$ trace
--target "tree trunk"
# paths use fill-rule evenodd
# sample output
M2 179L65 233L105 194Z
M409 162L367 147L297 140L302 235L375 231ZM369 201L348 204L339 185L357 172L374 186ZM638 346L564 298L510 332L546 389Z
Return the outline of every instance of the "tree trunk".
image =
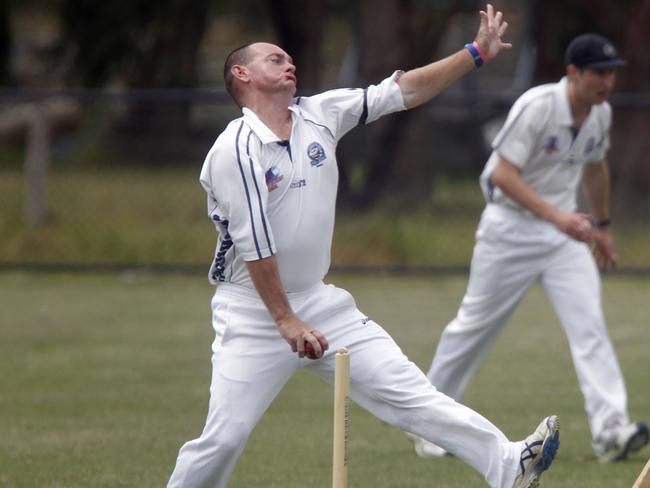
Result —
M394 198L402 199L401 203L417 201L419 197L430 194L434 177L431 171L432 147L420 144L407 144L411 134L424 124L425 111L416 109L391 115L355 132L347 144L365 148L360 159L365 177L363 184L359 188L341 187L342 198L355 205L365 207L384 200L389 188ZM456 11L455 4L449 10L431 11L418 10L412 0L363 0L362 5L361 85L378 83L397 69L409 70L432 62L436 47L445 31L445 27L449 19ZM348 180L346 174L342 180L345 184ZM347 171L343 161L341 170Z
M326 23L325 17L326 9L326 0L268 0L269 10L272 22L278 35L280 46L291 55L297 68L298 81L301 92L308 94L318 90L321 79L323 27Z

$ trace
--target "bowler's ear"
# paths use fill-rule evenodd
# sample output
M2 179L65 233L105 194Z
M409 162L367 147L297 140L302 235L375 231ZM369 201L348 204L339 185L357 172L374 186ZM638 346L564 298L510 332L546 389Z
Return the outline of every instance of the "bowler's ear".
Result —
M250 76L250 74L246 67L241 65L233 65L231 69L231 72L235 78L241 81L245 82L249 80Z

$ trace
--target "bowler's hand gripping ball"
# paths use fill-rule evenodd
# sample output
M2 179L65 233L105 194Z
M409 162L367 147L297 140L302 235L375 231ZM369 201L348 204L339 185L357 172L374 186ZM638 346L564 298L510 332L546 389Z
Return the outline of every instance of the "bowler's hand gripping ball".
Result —
M321 351L321 355L317 355L313 345L310 342L306 341L304 343L305 356L308 358L313 360L318 359L323 356L322 355L322 349Z

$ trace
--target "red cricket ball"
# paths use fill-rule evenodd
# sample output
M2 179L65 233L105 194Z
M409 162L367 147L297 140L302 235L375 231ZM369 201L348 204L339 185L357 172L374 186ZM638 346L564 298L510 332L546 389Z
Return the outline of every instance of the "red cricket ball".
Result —
M310 359L314 360L315 359L319 359L322 355L322 350L320 356L316 355L316 352L313 345L309 342L305 341L304 344L305 356Z

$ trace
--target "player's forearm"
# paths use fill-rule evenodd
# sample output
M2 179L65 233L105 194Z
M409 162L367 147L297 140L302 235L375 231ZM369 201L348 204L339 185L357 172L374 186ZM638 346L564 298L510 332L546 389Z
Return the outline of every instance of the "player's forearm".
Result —
M294 315L283 287L279 274L276 257L273 256L263 259L247 262L247 268L256 289L274 321L279 325L283 322L292 318Z
M539 196L521 176L519 170L516 166L501 157L499 162L490 177L491 181L506 195L514 201L540 218L555 224L558 216L558 210Z
M583 172L582 185L591 208L593 216L596 221L604 221L610 219L610 178L608 165L605 160L600 163L586 165Z
M407 109L418 106L433 98L476 67L474 61L468 50L463 50L431 64L405 72L397 80Z

